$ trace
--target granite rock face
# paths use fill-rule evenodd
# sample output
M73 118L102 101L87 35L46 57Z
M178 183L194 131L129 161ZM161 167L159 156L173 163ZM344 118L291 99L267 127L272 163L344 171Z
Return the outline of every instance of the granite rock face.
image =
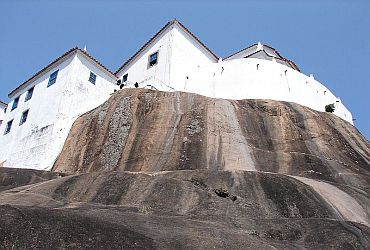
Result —
M189 93L170 93L140 89L127 89L115 93L106 103L80 117L73 126L62 151L53 168L53 173L45 173L42 182L20 181L12 186L4 185L10 170L0 171L0 205L0 248L41 248L49 246L56 248L99 248L218 249L230 248L235 249L295 249L299 248L316 249L368 249L370 245L370 198L370 143L351 125L330 113L321 113L296 104L266 100L246 100L234 101L209 98ZM27 175L26 170L17 170L19 176Z
M84 115L75 122L62 152L53 169L55 171L71 173L80 173L101 170L141 171L148 172L158 171L203 169L216 170L241 170L269 172L294 175L338 183L366 186L369 182L360 180L368 174L370 169L370 144L353 126L330 113L321 113L293 103L262 100L247 100L235 101L209 98L191 93L170 93L140 89L128 89L116 93L102 106Z
M295 249L299 248L316 249L366 249L369 245L369 227L361 223L344 220L332 206L312 188L294 178L277 174L247 171L190 170L149 173L106 171L88 173L63 177L41 183L16 188L0 193L0 247L7 249L56 248L155 249L222 249L226 248L239 249Z
M13 168L4 168L0 167L0 192L18 187L37 183L42 182L61 177L66 176L66 174L51 172L29 169L23 169L21 170Z

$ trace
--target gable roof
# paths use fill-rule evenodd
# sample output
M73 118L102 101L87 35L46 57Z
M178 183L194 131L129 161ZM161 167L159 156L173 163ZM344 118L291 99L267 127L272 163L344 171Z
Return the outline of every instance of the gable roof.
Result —
M0 100L0 106L4 107L8 106L6 105L8 104Z
M301 72L297 65L292 61L287 59L280 55L280 53L274 48L268 45L262 44L262 49L261 51L265 52L266 55L270 57L272 57L270 54L265 51L264 47L265 47L274 51L273 52L279 57L276 57L277 60L280 60L284 62L289 66L294 69L300 72ZM236 55L253 47L257 47L258 45L259 44L254 44L250 46L240 50L236 52L231 55L226 57L224 60L226 60ZM260 51L256 51L252 53L244 57L246 57L246 58L250 57Z
M216 60L220 58L216 55L204 44L191 32L180 22L176 19L173 19L173 20L169 22L152 37L131 57L120 67L116 70L115 74L117 75L120 71L128 65L135 59L139 56L138 55L151 45L154 41L170 27L175 24L176 24L180 27L202 47Z
M223 61L224 61L242 52L251 48L255 46L257 46L257 44L253 44L236 52L224 58L223 57Z
M275 60L279 63L292 68L300 72L300 69L291 61L285 58L281 57L275 57ZM262 53L266 56L272 60L274 58L264 50L258 50L253 53L246 56L243 58L249 58L260 53Z
M113 72L112 72L97 60L85 51L77 47L75 47L66 52L46 66L16 88L9 93L7 97L12 98L18 91L23 89L29 85L32 81L36 79L51 68L55 66L59 63L78 53L80 53L87 58L99 68L101 69L113 78L117 78Z

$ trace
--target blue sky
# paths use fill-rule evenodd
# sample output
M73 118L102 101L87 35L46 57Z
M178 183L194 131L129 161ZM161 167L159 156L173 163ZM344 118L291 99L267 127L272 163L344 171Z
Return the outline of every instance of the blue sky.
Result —
M0 99L7 102L7 94L53 60L71 48L77 46L83 48L86 44L88 52L113 71L131 56L153 35L171 19L177 18L217 55L223 57L259 41L273 46L284 56L294 61L305 74L314 74L315 78L329 88L352 111L356 126L369 140L370 136L370 11L370 0L343 1L339 0L320 0L301 1L297 0L263 1L224 1L212 0L208 1L194 0L181 1L177 0L167 1L163 0L129 1L108 0L102 1L90 1L0 0Z

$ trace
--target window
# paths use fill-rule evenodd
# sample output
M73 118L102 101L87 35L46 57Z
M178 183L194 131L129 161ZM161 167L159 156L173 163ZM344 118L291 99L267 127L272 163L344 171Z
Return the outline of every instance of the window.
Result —
M10 110L13 110L17 108L18 107L19 99L19 95L18 97L14 99L12 106L12 109Z
M25 98L25 101L27 101L32 98L33 93L34 89L34 87L30 88L27 92L27 94Z
M23 112L21 118L19 125L21 125L26 122L28 116L29 110L27 110Z
M156 52L154 53L149 56L148 67L148 68L153 66L157 64L158 62L158 52Z
M89 81L94 84L95 84L96 80L96 75L92 72L90 72Z
M58 73L58 70L54 72L50 75L49 80L47 87L48 87L54 84L56 81Z
M0 120L0 127L1 127L3 120Z
M122 82L126 82L128 78L128 73L124 75L122 79Z
M5 130L4 135L10 132L12 126L13 120L12 120L8 122Z

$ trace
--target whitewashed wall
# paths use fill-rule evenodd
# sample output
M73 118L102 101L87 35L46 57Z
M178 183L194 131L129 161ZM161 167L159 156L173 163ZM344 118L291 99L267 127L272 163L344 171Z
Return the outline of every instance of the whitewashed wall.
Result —
M98 106L108 99L110 95L116 87L114 84L117 79L109 77L103 72L90 63L87 58L83 56L79 53L51 69L32 83L29 87L15 96L21 95L18 108L12 111L8 110L0 132L0 163L4 162L3 166L8 167L15 167L39 169L50 169L61 150L71 127L76 118L80 115ZM49 75L57 69L59 69L57 80L53 85L47 88ZM19 127L19 123L22 113L25 109L29 109L28 120ZM7 121L14 118L13 125L10 133L3 135ZM24 99L27 91L31 86L35 86L32 98L25 103ZM96 85L89 82L90 68L97 76Z
M210 55L208 51L198 43L187 33L179 26L175 25L173 31L172 56L170 70L170 86L177 90L181 90L184 85L186 81L186 77L190 72L195 70L199 67L210 65L218 61Z
M340 99L334 96L331 91L312 77L307 76L285 65L278 62L255 58L238 58L217 62L185 32L179 26L175 25L163 34L149 47L126 69L117 75L122 79L123 74L128 73L128 80L133 83L138 81L141 88L149 84L162 91L182 91L191 92L211 97L229 99L268 99L293 102L306 106L318 111L325 111L325 106L334 102L336 108L334 114L353 124L352 115L342 103ZM158 65L147 70L148 56L155 51L159 51ZM130 85L126 87L134 87Z
M122 80L122 76L128 73L128 80L131 84L138 82L140 87L144 87L147 85L151 85L161 90L178 90L185 82L185 78L189 71L193 70L199 66L208 65L217 61L212 56L180 27L176 23L170 27L155 40L133 61L125 69L118 73L118 77ZM157 65L148 68L148 56L157 51L159 53ZM133 87L131 85L127 87Z
M325 111L325 105L335 103L335 114L353 125L352 116L345 106L341 103L340 99L334 96L329 89L314 79L284 65L271 61L260 59L248 58L246 59L236 59L213 64L205 67L200 67L189 74L188 82L184 86L183 90L211 97L229 99L268 99L294 102L311 108L318 111Z
M174 24L163 33L148 47L126 68L118 74L119 79L128 72L128 83L138 82L141 87L151 85L162 91L187 91L215 98L234 99L268 99L294 102L319 111L325 111L325 105L334 103L336 108L334 114L353 124L351 114L341 102L339 98L335 97L328 89L316 80L277 62L254 58L241 58L218 62L206 49L201 46L178 25ZM27 88L20 90L9 104L0 129L0 165L7 167L15 167L41 169L50 169L61 151L71 127L76 118L86 112L93 109L107 100L112 92L119 87L115 86L116 78L95 65L92 60L84 55L81 51L77 52L29 84ZM148 56L158 50L158 64L148 68ZM47 89L49 75L59 68L57 82ZM19 126L22 112L29 109L27 122ZM7 122L14 118L11 132L3 136ZM34 86L33 97L25 103L26 91ZM90 70L98 76L95 85L89 82ZM20 96L18 107L11 112L12 102L18 96Z
M144 86L148 84L157 86L161 86L162 90L169 82L169 78L170 66L171 55L172 29L167 32L163 33L153 41L151 45L144 50L141 55L132 61L129 66L122 71L118 73L118 77L122 80L122 76L128 73L128 82L133 83L138 82L140 87ZM148 68L148 56L157 51L159 52L158 63L154 66ZM170 90L167 87L166 90Z
M0 103L0 127L1 129L1 124L5 121L3 121L5 117L5 112L4 114L5 106L2 106Z
M26 88L15 95L9 103L9 107L6 114L6 118L0 132L0 162L5 161L4 166L9 167L42 168L39 164L43 164L49 157L48 152L51 142L50 140L53 132L54 119L58 113L58 107L62 100L62 95L58 94L63 91L63 83L69 80L72 64L72 58L70 58L51 70L50 70L30 84ZM47 88L48 81L50 74L57 69L59 69L57 80L55 84ZM20 126L19 124L21 117L23 111L29 109L28 120ZM34 90L32 98L25 103L25 98L27 90L34 86ZM4 135L6 123L13 119L13 124L10 133ZM18 96L20 96L18 107L11 112L14 99Z
M276 51L272 49L272 48L265 45L263 45L260 43L258 43L242 50L233 55L229 57L224 59L224 61L239 59L251 56L252 55L258 51L262 51L266 52L269 56L273 56L277 58L281 57L276 53ZM253 56L252 57L253 59Z

